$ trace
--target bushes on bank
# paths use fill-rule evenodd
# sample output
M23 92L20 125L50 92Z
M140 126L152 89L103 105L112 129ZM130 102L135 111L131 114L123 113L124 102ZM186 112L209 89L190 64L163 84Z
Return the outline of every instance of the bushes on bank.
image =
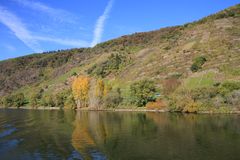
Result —
M109 92L104 99L104 105L109 108L114 108L118 106L122 101L123 100L121 96L121 92L120 88L116 88L118 89L114 89Z
M233 109L239 109L240 101L240 82L236 81L227 81L229 82L224 82L221 84L211 86L213 87L208 87L196 88L189 90L186 89L178 90L178 92L174 93L170 98L171 105L170 106L172 111L186 112L190 112L209 111L214 111L218 112L229 111L230 107Z
M156 90L155 85L153 81L145 80L140 80L140 81L133 83L130 87L130 93L132 104L134 104L138 106L139 107L145 106L147 103L155 100L155 96Z
M199 110L200 106L201 105L196 102L192 100L191 100L187 101L187 102L182 111L186 113L197 113Z
M212 98L216 97L219 93L219 89L215 87L205 87L201 88L198 88L190 91L191 97L194 101L201 100L207 101Z
M10 95L4 98L3 103L5 107L19 107L24 106L27 102L23 93L17 93L19 94Z
M53 96L49 95L51 96L48 96L46 95L42 97L41 102L40 101L41 106L50 107L55 107L56 104L55 104Z
M30 98L30 105L33 107L39 106L38 105L40 102L39 103L40 99L41 101L42 95L44 91L45 90L41 89L38 91L33 93Z
M64 103L64 109L75 109L77 107L73 96L71 93L66 99Z
M163 85L163 90L164 94L168 95L174 92L181 83L179 79L178 78L178 77L173 76L171 77L170 77L164 80Z
M230 104L231 105L240 107L240 90L236 90L226 95L226 103Z
M154 102L149 102L146 104L146 108L150 110L161 110L166 108L167 107L166 103L162 100L160 99L158 99Z

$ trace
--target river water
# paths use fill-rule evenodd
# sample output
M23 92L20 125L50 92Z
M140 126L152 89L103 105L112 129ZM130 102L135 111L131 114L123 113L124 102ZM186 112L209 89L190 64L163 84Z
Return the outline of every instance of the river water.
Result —
M35 110L0 109L0 159L5 160L58 159L84 159L103 160L107 159L116 160L240 160L240 115L219 115L221 114L209 115L181 114L165 113L149 113L127 112L109 112L79 111Z

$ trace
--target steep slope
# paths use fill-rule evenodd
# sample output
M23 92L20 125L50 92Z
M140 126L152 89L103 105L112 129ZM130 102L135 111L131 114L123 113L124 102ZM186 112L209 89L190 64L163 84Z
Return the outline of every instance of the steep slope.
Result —
M36 54L0 62L0 96L5 96L9 94L21 92L28 96L32 92L41 89L47 94L54 94L70 87L72 77L77 74L83 74L102 78L113 81L117 85L123 88L134 81L147 78L153 80L157 84L159 89L166 92L166 94L172 93L175 89L172 90L166 87L173 80L176 84L175 88L180 85L194 88L196 85L201 86L202 81L198 82L194 85L194 78L198 79L210 74L210 82L215 83L229 80L240 81L240 4L225 10L202 19L202 20L180 26L165 28L151 32L137 33L129 36L125 36L102 43L93 48L75 49L51 52L42 54ZM206 61L196 73L191 70L194 60L199 57L204 57Z

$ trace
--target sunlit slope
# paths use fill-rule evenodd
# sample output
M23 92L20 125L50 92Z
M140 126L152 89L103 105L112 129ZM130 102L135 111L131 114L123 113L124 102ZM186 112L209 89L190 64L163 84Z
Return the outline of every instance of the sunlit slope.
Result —
M93 48L74 49L57 51L41 54L36 54L0 62L0 95L2 96L18 92L23 92L27 97L33 91L43 89L46 95L56 93L71 86L72 77L77 74L86 74L116 81L119 85L130 82L145 78L154 80L160 88L163 88L166 79L172 76L177 76L179 80L185 83L191 83L192 78L197 77L201 77L206 74L215 74L211 77L214 81L235 80L240 80L240 5L237 5L218 13L210 16L198 21L181 26L171 27L149 32L139 33L122 37L102 43ZM207 60L196 73L191 70L194 59L200 56L204 56ZM194 85L202 85L198 83Z

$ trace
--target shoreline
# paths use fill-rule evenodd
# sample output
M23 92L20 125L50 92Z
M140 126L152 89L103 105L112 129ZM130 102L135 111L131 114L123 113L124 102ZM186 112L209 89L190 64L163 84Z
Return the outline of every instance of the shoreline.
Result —
M115 109L117 108L103 109L85 108L80 108L82 109L77 109L74 111L88 111L105 112L147 112L164 113L175 113L192 114L240 114L240 111L232 111L226 112L208 111L204 111L193 113L175 112L170 112L172 111L161 109L163 110L151 110L144 108L121 108ZM35 108L31 107L24 107L16 108L10 107L8 108L4 107L0 107L0 109L11 109L28 110L71 110L69 109L64 109L57 107L39 107Z
M36 108L32 107L18 107L20 108L12 107L0 107L0 109L12 109L27 110L58 110L62 109L58 107L34 107Z

